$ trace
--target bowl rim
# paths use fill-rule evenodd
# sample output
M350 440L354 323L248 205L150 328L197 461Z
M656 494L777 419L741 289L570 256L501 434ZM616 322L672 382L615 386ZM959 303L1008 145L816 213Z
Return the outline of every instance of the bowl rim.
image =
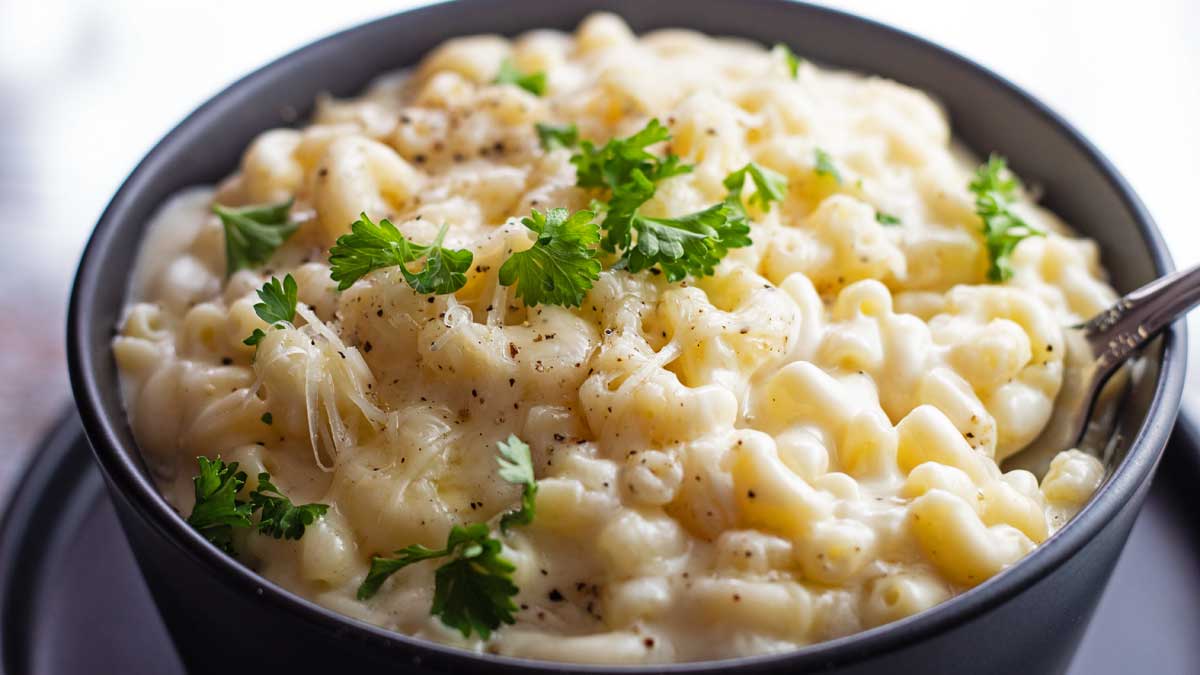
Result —
M282 588L221 551L195 532L161 495L144 469L138 448L123 446L116 429L128 421L105 416L96 375L96 359L113 357L91 353L87 336L93 320L92 292L108 275L103 263L115 232L131 225L123 212L136 196L160 154L191 125L202 123L220 103L237 98L296 58L347 39L366 28L423 12L436 12L452 2L441 0L363 22L303 45L241 77L205 101L155 144L126 178L101 215L83 253L71 293L67 323L67 356L72 388L86 434L107 481L152 529L224 584L331 633L412 654L431 653L428 661L466 669L483 666L498 672L634 673L641 671L687 673L764 670L781 666L800 667L862 662L936 636L951 627L976 618L1041 580L1072 557L1148 483L1164 448L1178 412L1186 362L1186 326L1178 320L1163 333L1160 372L1145 418L1132 440L1127 455L1075 518L1015 565L974 588L918 614L860 632L783 653L694 662L633 666L580 664L508 657L476 652L395 632L336 612ZM1003 90L1078 149L1098 171L1134 217L1132 223L1149 247L1153 265L1160 277L1175 269L1166 244L1144 205L1110 161L1064 118L1021 88L978 63L936 43L875 20L839 10L788 0L741 0L758 8L784 7L858 25L885 38L904 41L938 59L948 61L982 78L989 86ZM452 4L494 7L492 0L457 0Z

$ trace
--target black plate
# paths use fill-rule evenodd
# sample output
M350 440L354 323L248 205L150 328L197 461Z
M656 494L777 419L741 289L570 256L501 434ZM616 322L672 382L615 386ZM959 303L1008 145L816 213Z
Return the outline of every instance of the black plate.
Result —
M39 675L107 673L173 675L184 671L133 559L73 410L43 443L5 511L0 537L0 663L5 673ZM1188 417L1181 417L1144 507L1071 668L1071 675L1148 672L1164 675L1200 673L1200 547L1200 497L1193 488L1200 473L1200 433ZM228 617L197 617L197 621L224 621Z

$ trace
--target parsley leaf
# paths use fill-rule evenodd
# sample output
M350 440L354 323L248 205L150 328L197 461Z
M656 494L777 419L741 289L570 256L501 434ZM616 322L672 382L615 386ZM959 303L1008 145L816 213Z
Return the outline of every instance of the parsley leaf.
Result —
M412 273L405 265L401 265L400 269L408 284L419 293L432 294L447 294L455 292L466 284L466 273L473 260L473 253L466 249L448 249L441 246L449 223L444 223L434 241L427 249L425 267L420 272Z
M449 533L445 549L434 550L418 545L412 545L398 551L395 558L373 557L368 575L357 590L357 598L364 601L375 595L385 580L408 565L425 560L448 557L449 561L440 566L435 573L435 585L431 614L439 616L446 625L457 629L467 638L473 630L485 639L503 624L512 624L517 607L512 599L519 591L511 579L516 567L501 555L502 545L499 540L491 537L486 523L477 523L465 526L454 526Z
M783 43L777 43L772 49L772 54L777 55L782 58L787 67L792 79L797 79L799 67L803 60L792 51L789 46Z
M258 474L258 487L250 493L250 503L253 510L262 510L257 530L276 539L281 538L299 540L305 532L305 528L327 512L329 505L316 503L297 506L281 493L277 487L270 482L270 473L263 472Z
M257 293L261 301L254 305L254 309L259 318L271 325L276 327L293 321L298 301L298 290L296 280L288 273L281 284L277 277L272 277ZM266 333L257 327L250 336L243 340L244 344L254 346L266 337Z
M627 138L613 138L600 148L585 140L578 154L570 158L576 169L576 185L583 187L606 187L611 194L601 226L605 233L600 245L608 252L623 252L614 268L638 271L658 265L671 281L677 281L690 274L712 274L716 264L733 247L750 245L749 228L746 224L744 210L725 202L694 213L669 219L641 215L638 210L653 197L659 181L692 171L675 155L660 157L647 150L648 146L670 140L672 133L653 118L642 130ZM767 191L774 191L777 185L769 185Z
M187 522L214 545L232 555L232 532L234 527L248 527L252 525L250 518L253 508L246 502L236 498L246 481L246 473L238 470L238 462L226 464L219 458L212 460L202 456L197 458L200 472L194 479L195 505Z
M517 69L510 59L505 59L501 65L493 84L510 84L515 85L539 97L544 95L546 87L546 73L538 72L526 74Z
M535 516L536 496L538 488L533 469L530 447L514 435L510 435L507 440L498 443L500 455L497 459L500 466L499 475L506 481L523 486L521 505L519 509L507 512L502 517L500 523L501 530L506 533L511 525L529 525Z
M233 554L232 541L233 528L246 528L255 527L250 517L256 511L262 511L257 531L271 537L298 540L304 535L305 528L327 512L328 506L324 504L311 504L296 506L270 482L270 473L258 473L259 486L250 493L249 501L238 499L237 495L246 484L247 474L238 470L238 462L225 464L219 457L212 461L200 455L197 459L201 472L194 478L195 494L195 505L187 522L211 542L229 554Z
M651 145L668 140L671 132L655 118L650 120L644 128L627 138L612 139L599 149L590 141L582 141L580 152L570 159L577 169L577 185L581 187L610 188L615 195L640 176L652 184L670 177L691 172L692 166L680 164L678 156L668 155L664 160L645 149ZM654 194L652 189L648 198Z
M411 564L425 560L449 556L453 552L448 542L447 548L435 550L421 545L411 545L396 551L394 557L373 556L367 576L357 589L356 596L359 601L366 600L374 596L385 581L398 571ZM455 537L455 531L463 529L459 526L454 526L451 532L451 538Z
M518 609L512 598L520 591L511 579L516 566L501 555L502 546L500 541L488 536L486 525L475 524L452 530L447 546L459 547L459 556L438 568L435 574L435 591L430 613L440 617L443 623L460 631L464 637L469 637L473 628L485 641L502 624L515 624L514 614Z
M473 260L472 251L465 249L445 249L441 245L449 225L444 223L433 243L427 246L413 243L403 236L389 220L383 218L377 225L364 212L356 222L351 225L351 233L340 236L330 251L331 278L338 283L338 290L345 290L367 273L384 268L398 266L408 284L419 293L442 294L454 293L466 284L466 273ZM425 257L425 267L417 272L409 271L408 264Z
M598 278L601 267L595 247L599 241L599 228L593 221L594 213L584 210L570 215L566 208L553 208L545 214L535 210L521 222L538 236L532 248L514 254L507 259L499 269L499 282L507 287L516 283L516 294L529 307L542 303L567 306L580 306L584 296Z
M373 597L388 578L409 565L426 560L450 558L436 570L431 614L439 617L445 625L457 629L467 638L475 631L485 640L503 624L512 624L517 607L512 600L519 590L511 578L516 566L502 556L502 542L492 536L486 523L452 526L444 549L430 549L421 545L411 545L395 552L395 557L374 556L367 575L357 590L356 597L361 601ZM502 531L506 532L511 525L524 525L532 522L535 510L537 489L529 446L512 434L499 444L499 475L506 481L523 486L521 508L503 514L500 523Z
M657 189L654 182L638 169L634 169L628 181L612 189L611 199L604 207L606 211L601 226L604 231L602 246L606 251L616 252L628 249L633 243L634 222L638 208L652 197Z
M727 201L697 212L673 218L648 217L639 213L638 209L655 195L658 181L692 171L691 167L672 154L661 158L647 150L648 146L670 139L669 130L652 118L643 129L626 138L610 140L600 149L588 141L582 142L580 152L573 157L579 187L607 188L610 194L601 228L605 231L601 244L604 251L623 253L614 267L636 272L658 265L671 281L678 281L690 274L699 276L711 273L730 248L750 245L749 228L740 200L736 206ZM766 193L777 193L778 185L763 172L759 177L764 183L763 203L770 202Z
M369 272L388 267L404 265L426 253L428 248L414 244L402 235L388 219L382 219L377 225L363 212L358 220L351 225L351 232L339 237L330 251L331 278L339 283L338 290L343 291Z
M748 222L727 203L721 202L701 211L674 218L656 218L636 215L633 222L638 234L636 244L627 251L617 266L636 272L658 265L671 283L681 280L691 274L697 276L712 275L717 265L730 249L750 245Z
M820 148L815 148L816 165L815 170L818 175L830 177L839 185L842 183L842 178L840 173L834 163L832 158L827 152Z
M901 225L902 221L899 217L889 214L877 211L875 215L875 219L879 224L888 226L895 225Z
M212 210L220 219L224 229L226 247L226 277L240 269L256 267L266 262L277 248L296 231L299 225L288 220L288 214L294 201L290 199L284 202L240 207L227 207L213 203Z
M751 162L731 173L722 182L729 192L726 201L730 206L741 210L742 215L745 215L741 195L747 174L755 185L756 191L749 199L750 204L757 204L760 209L765 212L769 211L771 202L776 201L782 201L786 196L788 188L788 182L785 176L753 162Z
M261 319L269 324L289 323L293 320L296 310L298 299L298 286L292 275L286 274L282 284L277 277L272 277L257 293L261 301L254 305L255 312Z
M968 187L976 196L976 212L983 221L983 235L991 264L987 274L989 280L993 282L1004 282L1011 278L1013 272L1010 259L1017 245L1027 237L1044 236L1044 232L1028 224L1010 210L1012 203L1016 201L1019 181L1007 168L1006 159L993 153L986 163L980 166Z
M556 147L571 148L577 145L579 141L579 132L574 123L559 125L538 122L535 126L543 150L550 151Z

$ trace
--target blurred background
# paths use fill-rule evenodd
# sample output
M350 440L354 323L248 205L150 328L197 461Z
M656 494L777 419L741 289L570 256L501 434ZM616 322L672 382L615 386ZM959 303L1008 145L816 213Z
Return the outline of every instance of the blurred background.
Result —
M0 0L0 498L7 494L33 446L69 402L63 346L65 307L74 266L100 210L139 158L185 114L239 76L324 34L420 3L374 0L303 5L225 0ZM1102 3L1089 0L1010 0L986 5L948 0L839 0L823 3L889 23L937 42L985 64L1035 94L1073 122L1113 160L1138 191L1168 237L1178 266L1200 261L1195 208L1200 109L1200 3L1195 0L1144 0L1138 3ZM1200 338L1200 322L1194 322L1193 349Z

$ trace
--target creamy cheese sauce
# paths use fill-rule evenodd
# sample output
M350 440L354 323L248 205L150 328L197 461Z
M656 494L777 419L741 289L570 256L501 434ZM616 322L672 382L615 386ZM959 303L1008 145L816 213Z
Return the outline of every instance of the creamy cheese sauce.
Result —
M238 461L251 477L264 470L296 502L319 501L332 506L297 542L239 533L240 557L270 579L329 608L398 631L475 650L553 660L613 663L691 661L784 651L880 625L927 609L1011 566L1066 522L1087 500L1105 475L1098 460L1074 449L1057 455L1045 477L997 468L1044 429L1063 378L1063 327L1111 304L1096 246L1024 197L1017 208L1024 219L1049 233L1017 246L1012 280L993 285L968 183L976 160L954 145L945 114L927 95L890 81L801 65L794 80L782 58L759 45L672 29L637 37L614 15L594 15L571 34L538 30L511 40L486 35L449 41L411 70L382 78L359 99L321 101L308 127L266 131L247 149L240 169L218 187L188 190L163 207L145 242L126 314L114 343L130 422L166 497L184 514L190 513L197 454ZM524 306L496 279L500 263L532 242L520 219L535 208L585 208L593 194L577 187L569 149L542 150L533 125L570 122L596 143L634 133L656 116L673 134L666 148L696 168L662 183L645 213L673 217L723 200L722 178L752 160L788 177L789 193L767 213L751 208L753 246L732 251L713 276L672 284L653 274L606 270L578 309ZM440 548L453 524L493 520L518 502L520 489L496 476L496 443L513 433L530 444L539 485L535 522L503 537L520 591L517 624L468 640L430 614L436 563L415 564L394 575L368 602L354 599L372 556L417 543ZM476 258L465 287L454 295L418 295L394 269L374 272L339 294L329 274L328 249L361 213L390 220L415 241L430 241L448 223L447 245L472 249ZM293 199L300 228L263 268L225 276L224 234L210 207ZM263 323L252 309L264 280L289 273L299 282L299 327L270 331L256 351L241 341ZM544 97L493 82L503 60L548 77ZM829 154L842 180L817 173L816 149ZM877 212L899 217L899 226L877 222Z

